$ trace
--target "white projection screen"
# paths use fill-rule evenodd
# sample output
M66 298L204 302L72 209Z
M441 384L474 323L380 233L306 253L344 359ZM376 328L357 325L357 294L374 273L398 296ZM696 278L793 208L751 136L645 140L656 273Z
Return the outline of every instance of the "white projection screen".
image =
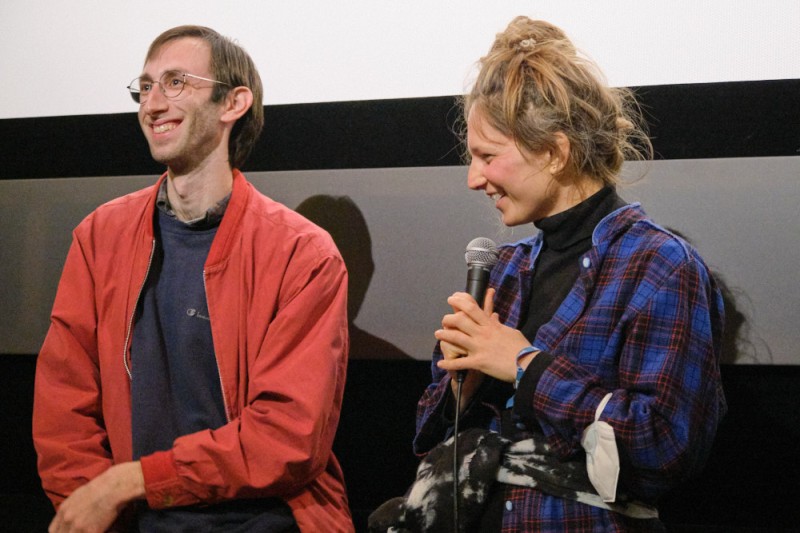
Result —
M475 61L487 50L494 36L518 13L548 20L564 28L582 50L599 64L611 85L637 87L652 105L645 110L655 132L656 161L626 165L623 198L641 202L651 217L691 239L729 291L730 344L726 362L745 364L800 364L800 288L795 271L800 262L800 99L800 31L800 1L782 0L757 4L739 1L635 3L622 1L532 2L373 2L171 2L154 10L120 0L68 2L8 0L0 3L0 68L6 75L0 107L0 250L0 291L4 312L0 320L0 354L37 354L47 328L49 312L74 225L102 202L153 183L160 170L150 162L125 85L139 73L148 44L165 28L188 23L208 25L235 39L251 53L264 79L267 121L262 145L244 171L262 192L294 209L311 197L345 197L367 225L359 240L375 267L370 276L353 263L350 274L365 294L354 320L359 332L382 347L354 357L428 359L448 295L465 284L464 245L475 236L486 236L500 242L518 239L536 228L504 229L484 196L467 190L465 168L454 155L459 149L448 128L456 110L449 102L469 85ZM416 157L430 129L438 128L443 147Z

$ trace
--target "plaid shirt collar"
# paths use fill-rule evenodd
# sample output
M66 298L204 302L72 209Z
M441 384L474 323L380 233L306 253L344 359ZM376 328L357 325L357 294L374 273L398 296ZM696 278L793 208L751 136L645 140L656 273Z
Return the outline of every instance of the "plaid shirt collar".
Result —
M541 231L535 235L516 242L500 245L501 259L492 272L492 286L497 288L499 295L495 301L495 311L499 313L501 321L512 327L518 327L521 314L521 302L530 294L531 272L543 245L543 234ZM646 219L639 202L622 206L604 217L597 225L592 233L593 247L586 255L590 265L599 265L606 251L613 241L635 223ZM582 273L595 267L583 267ZM502 295L505 290L508 294Z

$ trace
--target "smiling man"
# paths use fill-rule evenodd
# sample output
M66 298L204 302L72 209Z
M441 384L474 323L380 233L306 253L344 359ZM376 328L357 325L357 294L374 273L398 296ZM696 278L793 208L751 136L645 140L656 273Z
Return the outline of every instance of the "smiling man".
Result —
M150 46L142 74L127 87L139 108L138 118L154 159L168 168L154 186L111 201L91 213L75 230L51 316L51 325L38 358L33 431L43 487L58 510L49 531L353 531L341 470L331 448L339 417L347 363L346 271L341 256L326 232L255 190L239 170L261 132L263 121L261 80L249 55L232 41L205 27L183 26L163 32Z

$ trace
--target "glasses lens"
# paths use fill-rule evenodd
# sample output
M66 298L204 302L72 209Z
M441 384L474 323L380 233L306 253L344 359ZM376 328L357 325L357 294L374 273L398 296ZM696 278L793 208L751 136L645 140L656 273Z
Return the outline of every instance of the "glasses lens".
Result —
M185 77L182 72L174 71L167 71L162 76L159 82L162 89L167 97L174 98L180 95L184 87L185 81Z
M132 99L137 103L142 103L147 100L154 87L155 83L159 85L162 92L167 98L175 98L181 94L185 84L185 74L179 71L167 71L161 77L159 81L155 82L145 78L135 78L128 86Z
M140 79L135 77L134 81L133 79L127 88L130 92L132 98L136 103L140 103L140 96L141 91L140 86Z

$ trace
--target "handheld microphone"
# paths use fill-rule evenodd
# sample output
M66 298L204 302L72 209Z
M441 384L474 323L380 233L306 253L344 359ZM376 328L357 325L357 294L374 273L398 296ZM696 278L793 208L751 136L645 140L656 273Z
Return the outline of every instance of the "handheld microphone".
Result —
M468 267L466 288L466 292L475 299L479 306L483 306L485 296L488 286L491 270L498 260L498 253L496 245L490 238L478 237L469 242L466 248L465 259ZM461 370L457 372L457 379L462 382L466 374L466 370Z
M491 239L480 237L470 241L466 248L465 259L468 267L466 292L476 300L479 306L482 306L488 285L491 270L497 262L498 258L498 252L495 244Z

